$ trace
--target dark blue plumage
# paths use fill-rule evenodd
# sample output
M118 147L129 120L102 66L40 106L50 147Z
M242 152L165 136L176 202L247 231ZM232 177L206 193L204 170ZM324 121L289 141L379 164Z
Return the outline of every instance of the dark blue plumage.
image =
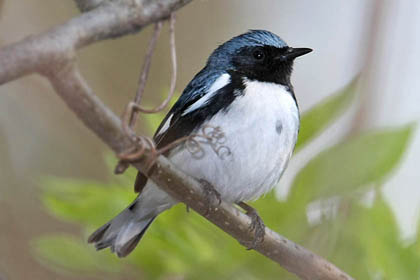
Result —
M287 47L287 44L279 37L271 32L264 30L250 30L249 32L242 34L231 39L218 47L210 56L206 64L212 69L220 69L233 68L232 59L238 51L242 48L246 47L248 48L260 46L270 46L281 49Z

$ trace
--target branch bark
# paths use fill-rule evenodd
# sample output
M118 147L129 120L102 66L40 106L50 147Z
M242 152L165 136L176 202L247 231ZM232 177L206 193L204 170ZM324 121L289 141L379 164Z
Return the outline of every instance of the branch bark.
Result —
M58 64L64 61L74 58L74 52L78 49L98 41L118 37L137 32L147 25L169 17L171 12L180 8L193 0L115 0L110 2L105 2L95 9L81 15L61 25L55 27L39 35L29 37L17 43L9 45L0 49L0 84L7 82L28 74L36 72L43 73L50 70L50 64Z
M104 2L104 0L74 0L77 6L81 12L86 12L96 8Z
M117 154L122 153L133 148L132 139L123 131L121 120L106 106L97 97L79 72L75 59L75 50L101 40L122 36L139 30L145 26L168 17L171 12L187 4L190 0L120 0L103 3L98 7L42 34L28 38L0 49L0 85L34 72L44 75L51 83L57 93L67 105L81 120L91 130ZM205 196L199 183L194 179L181 172L166 157L158 156L155 167L149 176L157 185L176 199L183 202L246 246L252 242L254 235L249 229L251 219L232 205L224 202L212 205L209 212L205 202ZM257 246L256 250L298 276L302 279L344 280L352 278L329 262L297 244L267 228L264 241ZM132 165L139 170L145 170L152 156L150 152L146 152L144 158ZM93 2L81 0L77 3Z

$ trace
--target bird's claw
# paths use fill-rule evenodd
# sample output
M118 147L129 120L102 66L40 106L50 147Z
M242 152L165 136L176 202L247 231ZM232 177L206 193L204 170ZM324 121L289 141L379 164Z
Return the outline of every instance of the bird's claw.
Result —
M204 192L205 199L207 204L207 209L205 213L204 212L204 216L207 216L209 213L211 209L211 205L212 205L214 199L217 199L218 203L218 205L220 205L222 201L220 193L207 181L203 179L199 179L199 181L203 188Z
M247 215L251 218L251 222L249 226L249 230L254 233L254 238L250 246L248 246L247 250L249 250L254 249L264 241L265 231L265 225L262 219L254 208L243 202L240 202L238 205L245 210Z

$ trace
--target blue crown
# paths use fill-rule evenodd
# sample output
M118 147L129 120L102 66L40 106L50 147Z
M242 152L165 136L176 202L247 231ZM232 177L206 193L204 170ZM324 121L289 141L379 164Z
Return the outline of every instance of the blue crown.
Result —
M250 30L250 31L235 37L221 45L212 53L208 60L208 64L215 67L220 66L225 66L230 64L230 58L239 50L244 47L263 46L272 46L278 48L288 47L287 45L281 38L274 34L268 31L264 30Z

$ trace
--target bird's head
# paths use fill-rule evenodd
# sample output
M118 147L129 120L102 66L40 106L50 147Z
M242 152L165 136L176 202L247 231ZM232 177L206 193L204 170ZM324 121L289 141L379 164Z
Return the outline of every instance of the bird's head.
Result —
M313 51L308 48L294 48L290 47L278 36L268 31L262 30L252 30L248 32L233 38L218 47L210 56L207 63L207 67L225 71L232 71L251 80L255 80L278 83L280 84L289 85L293 64L295 58Z

